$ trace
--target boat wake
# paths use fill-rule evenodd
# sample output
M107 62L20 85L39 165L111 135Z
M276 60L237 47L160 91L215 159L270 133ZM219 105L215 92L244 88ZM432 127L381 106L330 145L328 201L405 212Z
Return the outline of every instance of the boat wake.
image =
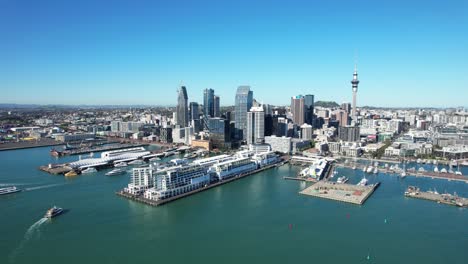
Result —
M47 222L48 218L43 217L36 222L28 228L25 234L23 239L18 246L18 247L13 250L9 257L9 263L13 263L17 255L21 252L23 248L29 240L34 238L35 237L39 238L40 236L40 226Z
M31 185L31 183L0 183L0 187L11 186L18 186L27 185Z
M64 185L66 183L63 183L59 184L52 184L39 186L35 187L26 188L23 190L27 191L30 191L42 189L49 188L53 187L58 186Z

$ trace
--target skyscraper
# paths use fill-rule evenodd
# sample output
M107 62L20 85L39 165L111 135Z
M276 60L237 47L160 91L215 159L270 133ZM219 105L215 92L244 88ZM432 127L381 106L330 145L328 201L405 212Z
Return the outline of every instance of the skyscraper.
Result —
M305 103L304 96L300 95L291 98L291 112L293 116L293 120L294 124L301 125L305 123Z
M352 111L352 118L355 123L357 121L357 117L356 100L357 94L359 81L358 78L357 67L355 64L355 67L353 75L353 80L351 81L353 94Z
M236 137L239 139L246 139L246 134L245 136L247 125L247 113L252 106L253 102L253 91L250 91L250 86L239 86L236 93L235 104L235 119Z
M196 102L190 102L189 107L190 105L190 114L189 116L190 120L198 120L199 118L199 104Z
M213 104L214 104L213 111L213 116L215 117L219 117L221 116L220 109L220 97L215 95L214 97Z
M264 139L265 123L265 117L264 113L263 108L262 106L258 107L252 107L248 113L247 114L247 133L246 131L247 137L247 144L259 144L263 143Z
M205 89L204 92L204 113L205 117L214 117L214 90L212 89Z
M185 86L181 86L181 87L178 91L178 103L176 109L177 124L181 127L187 127L188 125L188 98L186 88Z
M305 123L310 124L308 125L313 125L314 121L314 95L311 95L309 94L304 96L305 114Z

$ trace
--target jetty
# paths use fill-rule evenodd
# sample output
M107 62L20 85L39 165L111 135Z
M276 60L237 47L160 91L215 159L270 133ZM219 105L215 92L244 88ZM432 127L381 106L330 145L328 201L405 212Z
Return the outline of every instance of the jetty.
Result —
M364 204L366 200L370 197L380 184L380 182L371 185L365 186L354 185L345 183L341 184L333 182L320 181L298 193L311 196L327 199L349 203L360 205Z
M419 199L427 200L439 203L446 204L454 206L463 207L468 207L468 198L460 197L458 195L454 194L454 195L446 193L442 194L440 194L435 191L425 191L427 192L422 191L417 187L413 186L409 186L407 190L404 194L407 197Z

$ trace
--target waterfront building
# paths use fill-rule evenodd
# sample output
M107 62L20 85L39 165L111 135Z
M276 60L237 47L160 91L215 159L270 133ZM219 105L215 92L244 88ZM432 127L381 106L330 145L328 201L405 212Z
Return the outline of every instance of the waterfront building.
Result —
M147 189L152 188L154 183L153 168L152 166L147 166L149 167L145 167L133 168L132 173L130 180L130 182L127 187L123 190L134 195L139 195L144 193Z
M127 122L119 121L111 121L111 131L114 132L131 133L135 133L139 131L140 129L144 124L143 122L135 122L131 121Z
M219 117L221 116L220 109L220 97L216 95L215 95L213 99L213 117Z
M246 139L246 135L247 125L247 113L249 109L251 109L253 102L253 93L250 89L250 86L239 86L236 93L235 104L235 119L236 137L239 139Z
M271 136L266 136L265 139L265 144L269 144L271 147L272 151L274 151L287 154L291 152L291 138L289 137L281 136L283 137Z
M291 98L291 110L293 122L295 124L300 125L304 124L305 120L305 101L304 96L300 95L296 96Z
M294 154L298 153L298 152L302 151L311 147L311 140L306 140L294 138L292 138L291 141L291 153Z
M256 153L252 156L251 160L254 161L258 168L260 168L276 163L280 160L279 157L276 153L272 151L268 151L266 152L262 152Z
M84 141L83 140L93 139L95 138L95 134L93 133L78 133L76 134L59 134L55 135L55 140L61 142Z
M257 164L248 157L242 158L236 158L236 159L218 163L212 166L212 171L216 174L217 178L221 181L240 174L252 171L257 169Z
M360 140L360 128L356 126L349 126L341 127L341 125L338 129L338 138L343 141L350 142L356 142Z
M188 100L187 91L185 86L181 86L179 90L178 91L178 103L176 109L176 124L182 127L187 127L189 123L188 112Z
M205 89L204 92L204 97L203 95L204 101L203 100L204 105L203 106L205 118L210 117L214 117L214 90L212 89Z
M167 168L154 172L154 181L153 188L150 188L144 192L144 198L152 200L160 200L165 199L201 188L209 184L210 182L210 177L205 168L196 164L190 164Z
M258 144L263 143L264 139L265 125L265 117L263 109L263 107L259 106L261 107L252 107L248 113L247 114L247 134L246 132L247 140L247 144Z

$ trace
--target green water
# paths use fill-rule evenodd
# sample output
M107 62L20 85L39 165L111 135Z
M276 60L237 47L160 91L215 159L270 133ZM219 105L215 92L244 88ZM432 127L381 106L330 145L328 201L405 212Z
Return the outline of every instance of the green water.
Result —
M0 263L244 263L468 263L468 210L425 201L406 198L402 195L407 185L417 185L424 189L436 187L439 192L447 191L468 197L468 184L410 177L401 180L394 175L381 174L370 176L370 182L381 181L382 185L363 207L299 195L298 192L307 186L303 183L283 180L283 176L294 175L299 168L287 166L260 173L159 207L152 207L129 201L113 194L128 183L128 175L108 177L102 172L70 179L41 172L36 167L56 160L48 155L49 147L23 150L0 152L0 184L13 183L27 191L11 195L0 197ZM46 210L54 205L69 209L66 213L52 220L39 222ZM350 176L352 183L359 182L363 172L341 169L338 174ZM63 158L59 161L76 160L77 156Z

